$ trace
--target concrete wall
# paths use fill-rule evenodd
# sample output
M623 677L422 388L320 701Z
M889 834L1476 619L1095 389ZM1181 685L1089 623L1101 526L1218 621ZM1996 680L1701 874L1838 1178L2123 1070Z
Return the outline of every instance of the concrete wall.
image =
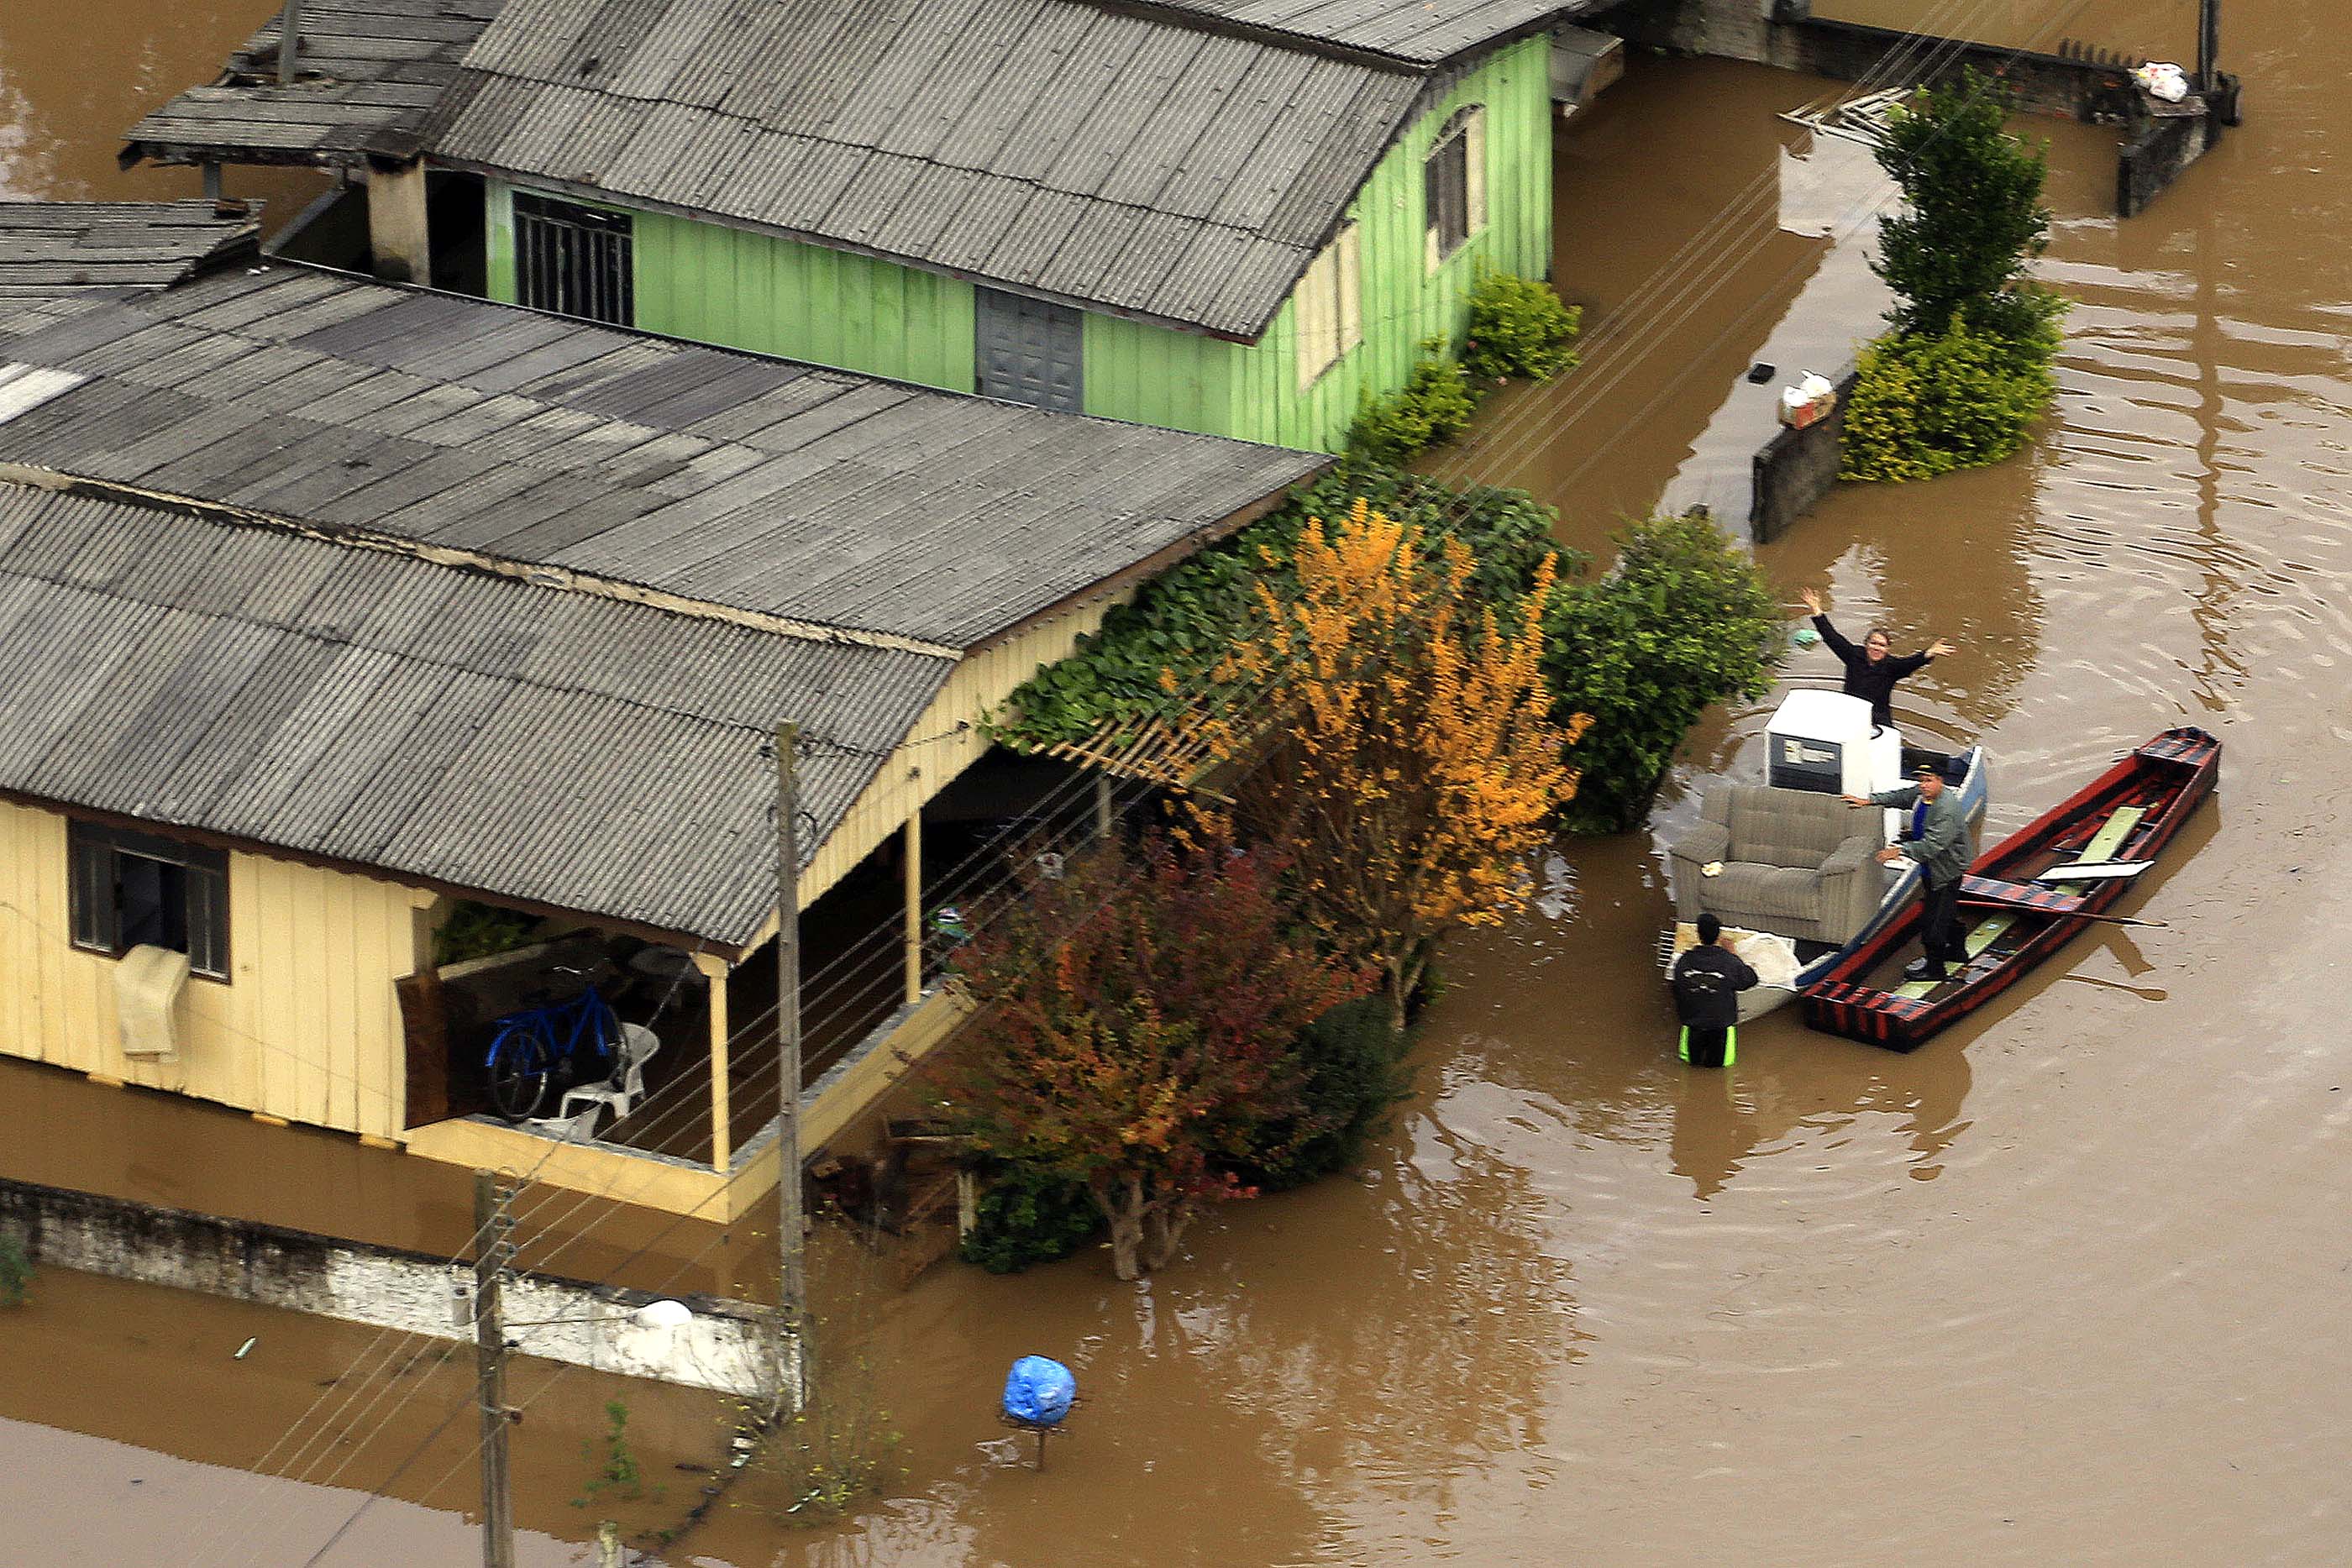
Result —
M1828 495L1836 483L1842 463L1843 428L1846 409L1858 381L1858 372L1849 368L1835 382L1839 401L1830 415L1809 428L1780 428L1753 458L1750 526L1753 541L1761 544L1777 538Z
M2146 209L2162 191L2221 139L2221 120L2194 95L2179 106L2164 106L2168 111L2137 120L2121 150L2117 166L2116 207L2118 217L2131 218Z
M470 1271L426 1254L365 1245L306 1232L0 1178L0 1231L17 1237L39 1263L308 1312L444 1340L471 1342ZM598 1370L752 1397L763 1392L767 1313L748 1303L701 1296L686 1296L694 1322L677 1331L637 1329L628 1315L656 1297L646 1292L541 1275L511 1279L503 1292L504 1315L518 1323L561 1318L589 1321L511 1329L508 1337L522 1354ZM467 1286L467 1327L454 1322L453 1282Z

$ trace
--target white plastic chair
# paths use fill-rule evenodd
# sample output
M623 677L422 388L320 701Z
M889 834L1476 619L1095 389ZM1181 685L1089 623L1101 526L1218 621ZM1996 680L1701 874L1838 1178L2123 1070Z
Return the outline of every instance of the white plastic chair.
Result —
M575 1088L563 1093L556 1121L569 1123L582 1104L589 1107L583 1137L592 1129L596 1107L610 1108L614 1123L625 1118L646 1093L645 1067L662 1043L654 1030L646 1026L627 1023L621 1024L622 1085L615 1087L608 1082Z

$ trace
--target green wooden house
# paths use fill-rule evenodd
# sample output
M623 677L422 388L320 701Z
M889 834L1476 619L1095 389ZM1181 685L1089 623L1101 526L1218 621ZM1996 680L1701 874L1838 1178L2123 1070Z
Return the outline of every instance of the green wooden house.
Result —
M134 129L127 158L338 165L363 185L376 270L584 318L1033 404L1307 448L1337 449L1363 397L1402 386L1424 339L1459 340L1479 268L1540 277L1549 271L1552 34L1580 6L1545 0L449 0L427 26L408 0L348 0L302 23L300 80L278 84L274 22L247 44L221 84L187 92Z
M484 179L488 290L492 298L946 388L1158 425L1336 450L1363 396L1400 387L1424 339L1459 340L1478 268L1546 277L1551 250L1549 37L1565 6L1531 0L1205 0L1114 6L1087 0L960 0L915 7L877 0L744 8L719 0L602 9L573 0L510 0L473 47L421 139L429 163Z

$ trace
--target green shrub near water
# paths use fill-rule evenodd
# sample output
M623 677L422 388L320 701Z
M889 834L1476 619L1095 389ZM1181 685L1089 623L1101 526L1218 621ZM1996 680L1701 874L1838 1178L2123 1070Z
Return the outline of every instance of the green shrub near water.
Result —
M25 1303L29 1287L37 1271L22 1242L13 1235L0 1233L0 1308L20 1307Z
M1101 1230L1104 1218L1085 1186L1016 1162L998 1166L985 1176L974 1226L959 1246L961 1259L995 1274L1016 1272L1034 1264L1055 1260L1076 1252Z
M1920 91L1893 110L1874 156L1905 193L1903 209L1883 222L1874 269L1899 297L1887 317L1893 330L1864 347L1857 386L1846 407L1841 476L1846 479L1902 482L2002 461L2023 445L2033 419L2054 397L2053 361L2068 301L2029 280L2030 265L2046 248L2051 214L2042 202L2047 152L2007 132L2014 99L2003 84L1969 71L1958 82Z
M1860 356L1858 381L1845 408L1841 476L1852 480L1904 482L2002 461L2023 445L2033 422L2055 394L2049 359L2056 336L2054 325L2022 343L1972 330L1957 314L1939 336L1890 334L1866 346Z
M1405 1061L1408 1037L1392 1026L1385 999L1375 995L1334 1009L1304 1030L1298 1047L1307 1067L1302 1128L1274 1127L1266 1145L1276 1152L1256 1168L1242 1173L1244 1181L1267 1191L1286 1190L1356 1165L1368 1140L1385 1128L1391 1108L1409 1092L1411 1075Z
M1467 428L1476 410L1476 395L1463 365L1444 354L1443 339L1428 339L1422 344L1423 357L1415 362L1402 390L1377 399L1368 392L1346 439L1349 453L1379 462L1398 462L1428 447L1449 441Z
M1568 755L1583 775L1563 820L1573 831L1608 833L1640 826L1686 734L1709 705L1730 698L1760 696L1782 649L1784 626L1777 596L1751 557L1703 512L1634 522L1623 536L1617 566L1599 580L1570 582L1555 594L1546 621L1545 674L1553 694L1556 716L1589 714L1594 722Z
M1549 284L1501 272L1482 271L1469 297L1469 320L1463 355L1463 366L1472 377L1543 380L1576 364L1579 357L1570 345L1580 326L1580 308L1565 305Z

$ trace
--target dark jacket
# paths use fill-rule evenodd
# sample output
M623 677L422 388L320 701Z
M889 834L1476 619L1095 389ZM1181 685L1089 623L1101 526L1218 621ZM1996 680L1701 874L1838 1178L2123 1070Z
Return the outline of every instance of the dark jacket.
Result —
M1837 632L1826 615L1815 615L1811 622L1824 643L1844 664L1843 693L1870 702L1874 723L1883 727L1892 727L1891 695L1895 683L1932 662L1925 651L1908 656L1889 655L1873 664L1865 651L1852 644Z
M1900 809L1906 813L1904 830L1906 836L1898 847L1906 857L1924 865L1927 883L1940 889L1958 882L1974 856L1957 789L1948 784L1931 806L1917 838L1908 837L1910 810L1919 802L1921 792L1916 785L1904 786L1874 793L1869 799L1877 805Z
M1697 944L1676 958L1670 973L1670 985L1681 1023L1693 1028L1728 1029L1738 1023L1737 992L1757 986L1759 978L1749 965L1719 945Z

